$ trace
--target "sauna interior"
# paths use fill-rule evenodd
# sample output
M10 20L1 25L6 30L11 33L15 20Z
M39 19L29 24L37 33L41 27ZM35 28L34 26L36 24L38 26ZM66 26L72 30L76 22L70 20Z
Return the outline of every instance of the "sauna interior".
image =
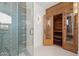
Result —
M54 28L53 26L54 32L53 31L54 35L53 37L55 39L53 40L54 44L56 44L60 46L62 46L62 14L57 14L59 15L55 15L53 19L54 21L53 20Z

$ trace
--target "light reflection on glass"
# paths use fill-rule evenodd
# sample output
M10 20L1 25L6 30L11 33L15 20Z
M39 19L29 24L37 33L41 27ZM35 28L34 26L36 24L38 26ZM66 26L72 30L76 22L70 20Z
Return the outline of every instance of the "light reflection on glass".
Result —
M8 30L9 26L11 23L11 16L8 15L4 13L0 12L0 31L1 29L4 30Z

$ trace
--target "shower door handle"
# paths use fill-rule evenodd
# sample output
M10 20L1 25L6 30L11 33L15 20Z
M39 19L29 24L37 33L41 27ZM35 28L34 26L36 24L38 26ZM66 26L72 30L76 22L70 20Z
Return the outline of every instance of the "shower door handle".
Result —
M33 35L33 31L34 30L30 29L30 35Z

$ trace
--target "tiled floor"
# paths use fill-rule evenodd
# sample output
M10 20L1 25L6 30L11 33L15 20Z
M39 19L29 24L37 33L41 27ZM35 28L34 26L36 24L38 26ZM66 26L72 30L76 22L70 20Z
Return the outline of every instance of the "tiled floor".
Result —
M54 45L55 46L45 46L39 47L34 49L34 55L37 56L75 56L77 55L73 53L63 49L64 48L62 48L58 46Z
M18 55L21 56L31 56L29 52L27 51L25 52L24 52Z
M26 50L25 48L23 52L18 55L20 56L31 56L29 52L28 53L27 48Z

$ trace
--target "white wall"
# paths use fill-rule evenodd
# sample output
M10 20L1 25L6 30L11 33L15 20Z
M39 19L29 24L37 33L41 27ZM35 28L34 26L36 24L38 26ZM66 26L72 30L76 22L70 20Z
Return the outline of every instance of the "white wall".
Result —
M37 47L42 46L43 42L42 44L43 38L43 19L42 18L45 12L43 8L37 3L34 3L34 48ZM39 17L39 21L38 19Z

